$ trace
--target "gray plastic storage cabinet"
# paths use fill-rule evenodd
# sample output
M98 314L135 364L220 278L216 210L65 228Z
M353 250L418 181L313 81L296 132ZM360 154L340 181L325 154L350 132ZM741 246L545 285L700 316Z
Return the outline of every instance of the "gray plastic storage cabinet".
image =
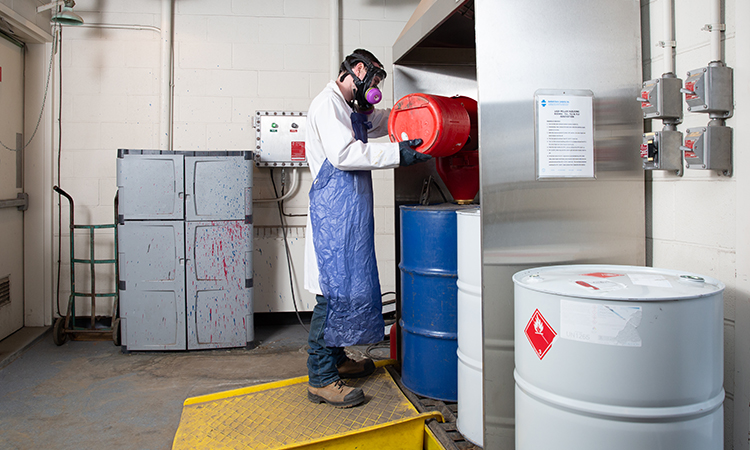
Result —
M146 350L184 350L248 346L254 339L252 300L252 178L253 152L175 152L144 150L120 150L118 154L117 181L119 192L118 230L121 292L120 308L123 351Z

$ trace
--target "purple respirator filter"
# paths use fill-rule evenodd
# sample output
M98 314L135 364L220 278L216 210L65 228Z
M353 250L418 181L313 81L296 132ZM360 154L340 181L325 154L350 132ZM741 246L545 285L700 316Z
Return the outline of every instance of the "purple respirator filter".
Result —
M367 102L373 105L379 103L382 99L382 93L378 88L374 87L368 89L365 94L365 98Z

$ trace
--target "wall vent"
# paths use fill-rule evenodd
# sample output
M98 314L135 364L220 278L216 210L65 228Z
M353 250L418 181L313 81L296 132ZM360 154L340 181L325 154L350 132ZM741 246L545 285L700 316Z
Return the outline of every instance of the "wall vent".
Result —
M0 279L0 308L6 304L10 304L10 280L9 276Z

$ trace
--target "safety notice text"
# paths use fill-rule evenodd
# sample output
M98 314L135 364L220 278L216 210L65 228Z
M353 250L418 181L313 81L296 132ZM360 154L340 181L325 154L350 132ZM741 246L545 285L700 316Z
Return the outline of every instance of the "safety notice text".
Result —
M536 93L536 110L537 178L594 178L593 101L593 95L550 95Z

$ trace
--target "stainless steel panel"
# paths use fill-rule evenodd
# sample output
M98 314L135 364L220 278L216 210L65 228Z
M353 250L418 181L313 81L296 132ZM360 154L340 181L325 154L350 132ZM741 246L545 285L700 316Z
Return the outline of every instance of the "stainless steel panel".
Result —
M252 225L239 221L217 221L213 222L186 222L186 253L188 257L186 270L187 298L187 329L188 349L196 349L234 347L244 346L254 338L253 327L252 294Z
M126 153L117 158L117 183L119 191L119 213L125 220L182 220L184 216L184 178L183 155L173 153L165 154L160 154L156 151L140 153Z
M129 350L186 350L185 316L184 229L184 222L170 221L152 221L130 222L118 226L118 243L120 267L120 313L123 324L122 344Z
M249 220L252 213L252 185L253 161L242 156L185 156L185 180L186 184L185 209L186 220L191 221L202 220L206 221L219 220Z
M513 365L510 360L513 338L513 295L512 274L524 268L551 264L581 262L642 265L645 259L644 181L638 152L642 122L639 105L632 100L638 95L641 74L639 2L557 2L549 0L526 2L475 0L477 74L479 95L481 186L483 235L485 412L486 448L513 448ZM539 89L588 89L594 93L594 112L595 180L535 181L534 126L534 92Z

